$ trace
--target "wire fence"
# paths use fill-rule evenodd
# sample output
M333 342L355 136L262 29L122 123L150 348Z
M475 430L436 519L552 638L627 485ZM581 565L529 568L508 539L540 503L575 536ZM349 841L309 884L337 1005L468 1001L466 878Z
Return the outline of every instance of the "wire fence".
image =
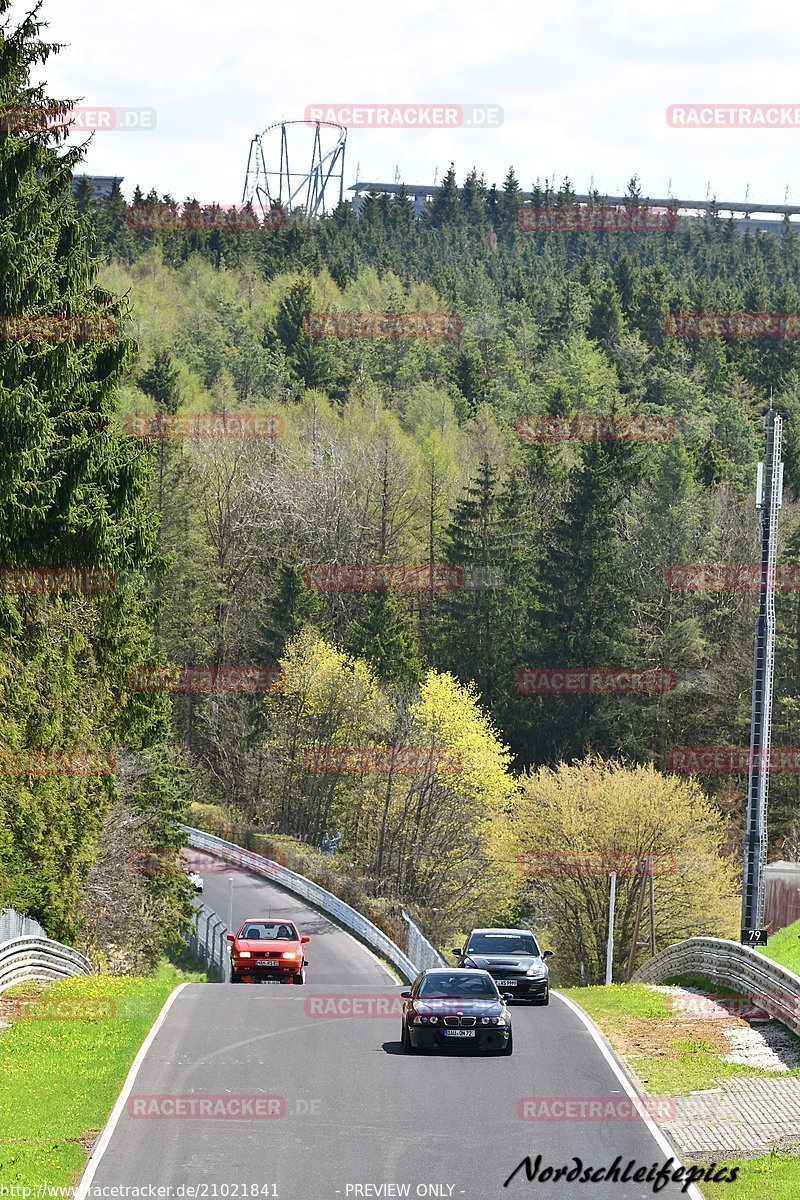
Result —
M446 961L437 949L425 936L420 928L406 912L402 909L402 915L407 925L407 956L420 970L430 968L442 967L447 965Z
M227 935L228 928L215 912L203 903L196 903L195 913L192 931L186 937L190 953L204 964L210 976L219 981L226 981L228 973Z
M11 908L4 908L0 914L0 944L21 937L47 937L45 930L37 921Z

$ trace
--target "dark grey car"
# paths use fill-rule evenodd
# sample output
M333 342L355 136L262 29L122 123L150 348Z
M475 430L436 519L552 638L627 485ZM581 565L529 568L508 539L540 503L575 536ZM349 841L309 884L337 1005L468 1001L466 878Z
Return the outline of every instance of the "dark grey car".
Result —
M470 934L463 948L454 948L452 952L458 960L458 966L486 970L494 979L501 993L510 993L516 998L529 1000L543 1006L549 1004L549 971L544 959L553 955L554 951L541 951L531 930L515 929L475 929Z

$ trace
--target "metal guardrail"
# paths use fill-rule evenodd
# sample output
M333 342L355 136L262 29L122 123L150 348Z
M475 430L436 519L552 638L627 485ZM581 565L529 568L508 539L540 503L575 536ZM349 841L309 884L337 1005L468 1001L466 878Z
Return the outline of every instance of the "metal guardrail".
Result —
M670 946L644 963L633 975L632 982L656 982L688 975L702 976L751 998L757 1006L786 1025L796 1034L800 1034L800 976L767 958L759 952L731 940L702 937L696 937Z
M402 915L408 927L408 939L407 946L408 956L416 965L420 969L443 967L448 965L443 957L435 947L425 936L419 927L405 911L401 909Z
M204 963L210 976L214 977L221 981L225 981L228 971L229 957L227 953L227 938L228 928L215 912L203 903L196 903L194 920L192 932L186 936L190 952L198 959Z
M312 881L261 855L199 830L184 825L183 829L189 845L196 849L202 850L272 881L299 896L332 917L367 945L392 964L406 981L414 981L420 969L386 934L360 913Z
M8 940L0 944L0 993L14 984L30 980L55 980L80 975L91 975L93 971L89 960L73 949L45 937L38 937L25 935Z

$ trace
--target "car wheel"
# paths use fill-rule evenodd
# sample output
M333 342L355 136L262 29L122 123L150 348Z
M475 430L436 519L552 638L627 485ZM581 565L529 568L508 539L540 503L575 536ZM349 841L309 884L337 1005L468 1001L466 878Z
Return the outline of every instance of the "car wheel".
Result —
M305 985L305 971L300 971L302 972L294 974L292 978L293 984L298 985Z
M230 983L240 983L240 978L237 972L231 967L230 974Z
M411 1042L410 1034L406 1023L404 1021L402 1029L402 1046L404 1054L412 1054L416 1051Z
M533 1002L535 1005L544 1006L549 1005L549 987L544 996L536 998Z
M509 1030L509 1035L508 1040L506 1045L501 1052L503 1056L510 1056L513 1052L513 1032Z

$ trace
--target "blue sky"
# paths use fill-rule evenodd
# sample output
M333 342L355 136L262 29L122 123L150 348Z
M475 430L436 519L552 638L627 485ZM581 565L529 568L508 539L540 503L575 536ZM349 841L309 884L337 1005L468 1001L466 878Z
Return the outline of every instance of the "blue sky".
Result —
M788 184L790 202L800 203L800 130L671 129L665 111L673 103L800 103L797 63L800 38L800 5L780 0L763 9L737 0L676 0L648 7L639 0L565 0L527 5L517 0L409 0L387 7L361 0L338 4L312 0L277 5L260 0L135 0L46 0L43 12L51 39L69 44L46 68L51 93L96 105L149 107L158 111L155 131L96 133L85 164L90 173L123 175L128 197L134 184L206 202L238 203L241 196L250 138L272 122L301 116L309 103L436 103L501 105L504 123L495 129L352 129L348 139L346 179L394 179L396 168L406 182L430 182L453 161L460 180L474 164L489 182L500 182L512 162L524 188L536 178L569 177L577 189L616 193L638 172L645 194L705 198L708 186L719 199L750 199L782 202Z

